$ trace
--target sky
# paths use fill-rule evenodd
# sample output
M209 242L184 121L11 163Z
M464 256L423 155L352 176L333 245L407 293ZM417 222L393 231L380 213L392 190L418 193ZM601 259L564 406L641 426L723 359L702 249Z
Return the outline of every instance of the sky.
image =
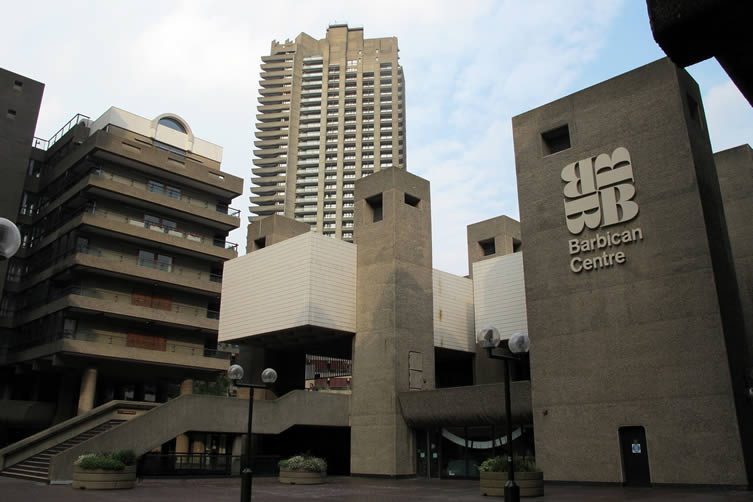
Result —
M244 249L261 56L269 54L271 40L294 39L301 31L322 39L329 24L342 23L364 28L365 38L397 36L406 83L407 169L431 182L434 267L460 275L467 275L466 225L503 214L518 219L518 212L511 119L516 115L665 56L651 35L645 2L638 0L495 0L435 1L391 0L367 1L349 0L251 2L247 1L32 1L8 2L2 7L4 24L0 34L0 66L46 84L36 135L48 139L77 112L96 118L113 105L148 118L169 112L185 118L196 136L224 147L223 170L244 178L244 194L232 204L243 211L243 226L229 237ZM713 150L717 151L753 141L753 110L714 59L687 68L701 88Z

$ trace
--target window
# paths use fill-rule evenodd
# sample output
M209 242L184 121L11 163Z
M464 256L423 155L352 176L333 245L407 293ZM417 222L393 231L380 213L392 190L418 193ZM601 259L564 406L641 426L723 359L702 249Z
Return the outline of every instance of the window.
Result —
M140 249L138 263L141 266L152 268L168 272L171 272L173 259L172 257L167 256L147 251L141 250Z
M177 226L175 222L170 220L165 219L150 215L145 215L144 220L144 227L156 230L161 230L167 233L167 232L176 230Z
M372 222L377 222L382 221L383 217L383 201L382 194L378 194L380 195L373 196L366 199L367 204L370 210L372 217Z
M7 118L11 119L15 119L17 114L16 110L12 109L8 109L6 114Z
M571 144L568 125L566 124L541 134L543 145L544 155L550 155L570 148Z
M516 253L521 251L522 245L521 241L517 239L513 238L513 253Z
M165 117L159 120L159 125L161 125L182 133L186 134L187 132L185 127L177 120L169 117Z
M76 333L77 325L77 320L70 318L65 318L63 324L63 332L64 336L71 336Z
M19 80L15 80L13 86L14 90L17 91L21 91L23 87L23 82Z
M496 253L495 241L492 237L492 239L488 239L478 242L478 243L482 250L483 256L490 256Z
M253 241L254 243L254 251L257 250L262 249L267 246L266 245L266 237L262 237Z
M87 253L89 249L89 239L85 237L77 237L76 244L76 251L79 252L83 253Z

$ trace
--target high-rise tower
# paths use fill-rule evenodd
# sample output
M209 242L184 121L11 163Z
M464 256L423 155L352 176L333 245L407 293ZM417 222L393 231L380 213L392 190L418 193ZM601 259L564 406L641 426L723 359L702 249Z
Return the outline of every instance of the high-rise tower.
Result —
M406 168L404 85L402 68L398 63L398 46L396 37L364 39L362 28L350 28L346 25L330 25L325 39L317 40L302 32L294 41L272 42L270 55L262 57L257 129L252 173L251 221L273 214L281 214L304 222L328 236L353 240L354 181L387 167Z

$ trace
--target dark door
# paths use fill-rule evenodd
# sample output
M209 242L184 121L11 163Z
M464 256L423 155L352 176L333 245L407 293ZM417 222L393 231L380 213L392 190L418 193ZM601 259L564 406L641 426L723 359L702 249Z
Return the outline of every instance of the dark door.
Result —
M642 426L619 427L619 433L623 470L623 474L624 484L628 486L649 486L651 485L645 430Z
M429 477L432 478L439 479L440 475L440 430L434 429L429 432L428 437L429 465Z
M428 469L429 461L429 455L427 446L428 442L428 432L424 430L416 430L416 473L418 478L429 478L429 473Z

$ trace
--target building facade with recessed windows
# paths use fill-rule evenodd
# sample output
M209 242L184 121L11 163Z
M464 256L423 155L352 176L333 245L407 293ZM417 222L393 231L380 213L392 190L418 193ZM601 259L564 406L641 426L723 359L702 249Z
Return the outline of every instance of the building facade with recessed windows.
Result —
M302 32L293 41L272 42L269 55L262 56L255 145L252 174L251 221L274 214L283 215L305 223L326 235L352 241L354 220L354 184L356 180L392 166L406 168L404 79L396 37L364 38L364 29L336 23L328 27L325 38L318 40Z
M240 213L229 205L242 191L242 180L221 170L222 147L196 137L187 122L176 114L164 114L150 119L113 107L94 120L78 114L47 141L33 136L43 85L3 69L0 73L2 109L9 112L0 119L1 142L16 149L2 148L5 173L1 190L2 214L16 223L22 233L22 247L14 258L2 264L7 270L1 282L0 336L0 444L7 444L116 399L159 403L190 390L192 379L212 381L226 369L231 354L218 350L217 339L223 263L237 256L237 246L226 240L228 233L240 225Z

